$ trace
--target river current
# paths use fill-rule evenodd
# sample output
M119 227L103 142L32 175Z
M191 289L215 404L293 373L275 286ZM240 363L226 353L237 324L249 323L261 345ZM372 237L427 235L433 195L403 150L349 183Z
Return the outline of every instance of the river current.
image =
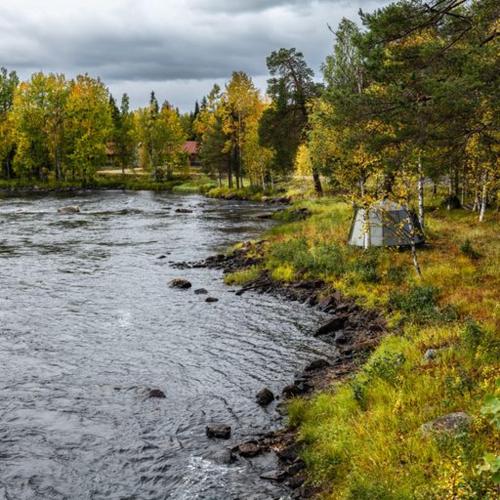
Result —
M264 385L278 393L309 360L329 354L327 346L310 335L322 316L305 306L258 294L235 295L235 289L224 285L221 271L203 269L175 270L171 262L203 259L240 240L258 237L271 223L256 216L267 209L259 204L205 199L201 196L115 191L54 196L0 199L0 500L49 499L264 499L288 497L283 487L258 479L264 468L274 464L255 464L242 460L226 466L215 458L219 451L280 425L274 405L264 410L255 403L255 395ZM234 433L229 441L209 440L205 435L205 425L214 422L231 424ZM193 289L184 291L168 288L169 279L184 277L193 283ZM81 214L59 215L56 209L66 205L80 205ZM220 301L210 304L192 290L204 287ZM160 388L166 395L166 399L147 399L149 388ZM175 213L178 208L190 209L193 213Z

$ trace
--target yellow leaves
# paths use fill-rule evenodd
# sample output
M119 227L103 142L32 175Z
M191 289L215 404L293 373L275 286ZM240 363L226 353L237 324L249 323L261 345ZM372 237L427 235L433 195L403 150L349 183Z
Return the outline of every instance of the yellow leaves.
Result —
M299 176L307 176L311 175L312 171L312 164L310 152L309 147L305 144L301 144L298 149L295 160L295 174Z
M378 163L380 160L378 156L373 155L366 150L366 146L363 144L359 144L357 148L353 150L352 155L352 162L364 168L368 168Z

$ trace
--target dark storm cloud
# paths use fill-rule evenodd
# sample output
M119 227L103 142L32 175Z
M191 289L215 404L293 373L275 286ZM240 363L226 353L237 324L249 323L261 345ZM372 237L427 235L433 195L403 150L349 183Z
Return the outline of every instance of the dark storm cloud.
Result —
M69 76L83 72L99 76L113 88L124 88L124 81L138 89L156 83L166 89L168 83L179 92L181 88L173 82L191 81L185 89L207 88L207 81L228 78L233 70L243 70L254 76L266 74L265 58L273 49L295 46L304 52L309 63L317 70L331 47L332 38L325 24L337 24L343 16L355 18L359 7L369 9L381 5L385 1L301 0L170 0L147 0L140 2L132 0L48 0L0 0L0 64L19 71L24 78L36 70L62 72ZM204 82L194 86L192 81Z

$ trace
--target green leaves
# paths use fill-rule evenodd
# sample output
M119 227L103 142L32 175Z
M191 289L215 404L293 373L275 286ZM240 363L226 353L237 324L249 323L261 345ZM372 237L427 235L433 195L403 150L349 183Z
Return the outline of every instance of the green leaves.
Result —
M492 479L495 484L500 484L500 456L497 456L492 453L488 453L483 456L484 464L480 466L478 466L478 470L481 472L487 473L491 475Z
M493 395L489 395L485 397L484 403L481 409L481 414L488 419L490 423L500 429L500 397Z

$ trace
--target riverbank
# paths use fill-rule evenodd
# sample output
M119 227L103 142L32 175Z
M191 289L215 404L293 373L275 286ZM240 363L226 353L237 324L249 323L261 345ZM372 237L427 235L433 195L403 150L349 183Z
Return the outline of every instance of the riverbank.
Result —
M160 191L199 192L203 190L204 185L207 189L214 186L205 179L199 180L195 182L190 176L177 176L173 179L159 182L151 179L150 177L142 175L114 175L97 175L93 180L86 183L66 181L52 181L38 182L14 180L0 180L0 194L10 195L37 194L60 192L75 192L85 190L113 190L113 189L138 191L143 190Z
M123 190L138 191L171 192L179 194L201 194L210 198L229 200L251 201L275 204L285 204L290 202L291 198L285 194L286 189L264 191L250 187L238 189L230 189L225 186L219 187L215 181L203 174L191 175L176 175L172 180L154 181L146 174L137 174L101 173L88 183L65 181L53 181L36 182L25 180L10 180L0 179L0 196L20 196L30 194L68 193L92 190L96 191L103 190Z
M420 280L415 276L408 253L389 250L362 251L344 246L351 216L349 207L337 199L297 203L292 211L281 212L278 217L285 222L272 229L259 244L246 244L235 249L240 265L227 266L226 282L258 291L296 293L302 283L315 283L327 300L328 293L350 298L362 310L378 310L387 320L387 333L372 345L373 352L364 364L348 365L341 377L322 375L323 387L311 396L292 399L288 407L288 422L300 446L299 454L307 470L307 484L326 498L390 498L494 498L499 491L495 483L495 457L498 453L498 373L499 339L498 334L500 277L497 265L499 256L498 215L492 213L485 223L477 224L474 214L459 210L450 212L434 207L429 211L427 232L428 244L418 253L424 277ZM446 426L457 414L462 418L460 427ZM311 215L304 220L295 220L298 209ZM304 296L304 300L321 303L321 297ZM345 328L339 328L332 339L339 334L344 336Z

